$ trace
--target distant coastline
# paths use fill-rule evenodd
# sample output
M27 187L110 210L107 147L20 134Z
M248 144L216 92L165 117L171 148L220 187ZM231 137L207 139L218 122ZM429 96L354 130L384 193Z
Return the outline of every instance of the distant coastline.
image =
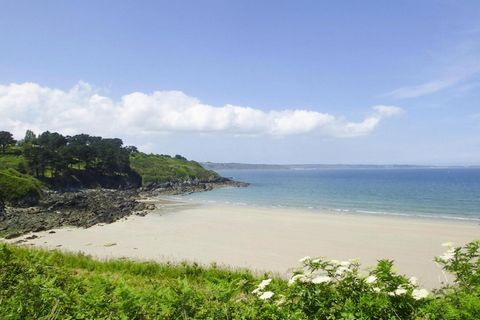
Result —
M434 169L451 168L480 168L480 165L425 165L403 164L385 164L381 165L373 164L263 164L245 163L229 162L225 163L207 162L203 162L199 163L206 169L211 170L304 170L327 169L397 169L412 169L416 168L425 169L430 168Z

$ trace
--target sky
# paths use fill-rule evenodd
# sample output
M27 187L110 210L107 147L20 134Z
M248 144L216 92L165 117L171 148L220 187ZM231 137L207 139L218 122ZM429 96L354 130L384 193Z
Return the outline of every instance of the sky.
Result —
M443 0L367 1L252 1L248 0L228 1L90 1L0 1L0 130L8 130L21 139L28 128L36 132L48 130L70 135L80 133L122 138L126 145L135 145L145 152L182 155L200 161L225 162L272 163L480 165L480 1Z

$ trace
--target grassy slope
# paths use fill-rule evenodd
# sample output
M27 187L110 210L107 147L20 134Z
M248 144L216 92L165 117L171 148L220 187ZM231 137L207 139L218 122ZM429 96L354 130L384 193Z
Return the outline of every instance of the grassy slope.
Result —
M36 179L28 175L22 174L17 171L13 169L4 169L0 171L0 198L1 198L7 201L15 201L30 196L35 197L39 197L41 193L41 183Z
M197 179L207 181L218 177L218 174L213 171L204 169L198 162L172 158L168 156L139 153L131 156L130 163L132 169L141 175L143 184L147 184L151 182L168 182L183 181L189 179ZM4 195L8 191L13 191L13 194L7 196L5 195L6 199L16 198L26 190L32 190L39 185L37 180L29 176L25 175L21 176L24 180L18 180L18 172L14 174L12 171L5 171L11 169L23 172L27 167L27 163L25 159L22 155L5 154L0 154L0 180L0 188L7 185L7 177L17 176L17 178L13 179L4 190ZM18 188L13 188L17 182L20 182Z
M14 169L18 171L20 171L23 169L27 168L27 163L24 157L20 155L6 154L0 154L0 170L5 169Z
M193 318L210 319L223 319L238 312L236 300L246 295L258 284L259 280L246 271L234 271L222 270L214 267L204 268L194 265L180 265L132 262L125 260L114 260L106 262L95 261L87 256L0 245L0 319L7 319L136 319L189 319Z
M192 179L197 178L201 180L210 180L219 176L213 171L204 169L200 164L194 161L190 161L172 158L167 156L140 153L130 156L130 167L141 175L143 184L153 182L182 181L186 179Z

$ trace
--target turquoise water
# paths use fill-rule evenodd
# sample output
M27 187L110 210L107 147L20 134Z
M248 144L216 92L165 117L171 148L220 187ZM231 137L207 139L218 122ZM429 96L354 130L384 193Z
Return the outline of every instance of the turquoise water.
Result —
M325 169L303 170L223 170L218 172L224 176L251 183L248 188L228 188L182 196L186 200L206 202L275 207L296 207L314 210L318 209L349 213L405 215L480 220L480 168L432 168L382 169Z

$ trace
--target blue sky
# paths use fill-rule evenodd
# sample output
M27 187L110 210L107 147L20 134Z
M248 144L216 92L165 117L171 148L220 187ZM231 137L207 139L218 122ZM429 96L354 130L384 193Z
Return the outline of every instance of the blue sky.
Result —
M437 1L89 1L3 1L0 13L0 126L19 135L28 127L38 131L49 129L69 134L82 132L122 137L126 143L140 145L144 151L175 154L179 153L201 161L283 163L404 163L427 164L480 164L480 1Z

